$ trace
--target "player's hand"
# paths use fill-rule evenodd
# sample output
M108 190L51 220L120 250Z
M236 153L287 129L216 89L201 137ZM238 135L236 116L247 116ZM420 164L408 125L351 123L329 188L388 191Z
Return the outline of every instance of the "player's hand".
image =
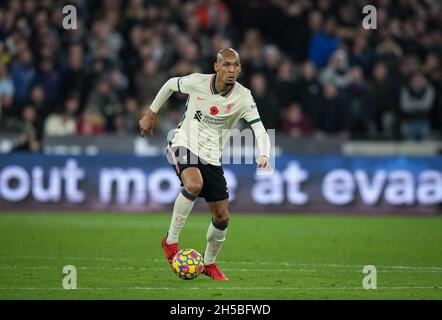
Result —
M258 168L262 168L268 170L272 169L271 168L270 162L267 156L261 155L256 159L257 167Z
M153 131L154 125L156 118L157 115L149 109L144 116L140 119L139 123L140 135L143 137L147 134L153 135Z

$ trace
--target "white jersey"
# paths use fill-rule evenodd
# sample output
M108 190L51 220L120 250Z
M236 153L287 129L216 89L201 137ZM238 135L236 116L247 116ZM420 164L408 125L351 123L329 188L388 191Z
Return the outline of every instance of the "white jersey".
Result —
M245 119L250 125L254 124L258 124L262 127L261 120L254 100L249 89L236 82L230 90L222 93L217 92L215 85L216 74L201 74L195 73L184 77L176 78L176 86L177 91L184 93L189 95L187 102L187 108L182 120L169 140L169 146L183 146L187 148L202 159L213 165L221 165L221 156L223 148L230 137L231 131L237 124L240 119ZM269 156L266 152L261 153Z

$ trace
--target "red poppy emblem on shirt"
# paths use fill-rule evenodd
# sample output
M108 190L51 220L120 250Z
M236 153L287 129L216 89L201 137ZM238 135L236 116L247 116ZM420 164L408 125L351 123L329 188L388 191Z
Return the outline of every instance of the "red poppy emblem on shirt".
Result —
M211 115L215 115L219 113L219 111L217 107L216 106L212 106L210 109L210 111Z

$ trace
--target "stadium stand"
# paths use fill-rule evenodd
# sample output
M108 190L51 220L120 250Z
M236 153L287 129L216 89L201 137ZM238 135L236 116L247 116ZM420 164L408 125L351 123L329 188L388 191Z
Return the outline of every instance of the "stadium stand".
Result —
M8 0L0 4L0 124L3 142L14 133L12 141L0 143L2 152L18 150L43 151L44 141L49 137L102 135L135 136L138 132L137 120L168 77L198 72L211 73L215 54L222 47L235 47L241 55L243 70L240 81L252 90L266 128L276 128L278 134L293 138L312 137L318 140L335 137L344 141L388 141L417 140L436 141L441 138L442 118L442 73L441 69L442 43L442 7L438 1L375 1L378 13L377 29L368 31L361 28L362 6L360 1L295 1L285 0L243 1L239 0L209 1L78 0L68 1L78 8L77 30L64 30L62 8L68 2L49 0ZM166 133L178 123L185 108L186 96L175 95L163 112L160 130Z

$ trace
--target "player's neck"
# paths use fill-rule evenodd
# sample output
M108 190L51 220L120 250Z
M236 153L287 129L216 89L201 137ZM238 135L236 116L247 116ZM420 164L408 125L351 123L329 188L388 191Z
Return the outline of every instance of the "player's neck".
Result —
M227 85L223 82L222 82L220 78L215 74L215 87L217 91L217 92L222 93L231 89L233 85Z

